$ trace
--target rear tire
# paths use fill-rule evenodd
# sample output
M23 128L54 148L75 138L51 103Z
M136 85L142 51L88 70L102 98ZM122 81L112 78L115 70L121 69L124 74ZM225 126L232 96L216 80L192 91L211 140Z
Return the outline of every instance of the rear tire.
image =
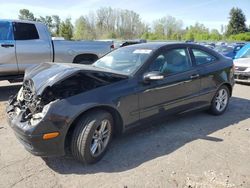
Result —
M98 162L104 155L107 149L112 138L113 132L113 119L111 114L105 111L99 110L97 111L93 111L84 115L80 119L77 123L76 127L73 132L71 142L71 151L74 158L83 163L88 164L92 164Z
M211 114L215 115L219 115L223 114L226 110L227 109L230 97L230 93L228 87L224 85L220 87L216 93L212 101L210 108L210 110L209 110Z

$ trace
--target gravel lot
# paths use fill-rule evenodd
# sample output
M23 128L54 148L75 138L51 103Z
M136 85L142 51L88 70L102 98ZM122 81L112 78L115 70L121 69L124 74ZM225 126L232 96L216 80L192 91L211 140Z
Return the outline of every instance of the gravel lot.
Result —
M212 187L250 187L250 86L236 84L234 91L228 110L224 115L216 117L203 112L187 114L180 117L133 131L115 139L105 157L99 163L89 166L85 166L77 162L70 158L55 158L43 159L32 155L25 151L21 144L16 139L12 131L7 124L5 114L5 105L9 95L16 93L20 85L9 84L6 82L0 82L0 188L13 187L107 187L121 188L142 187Z

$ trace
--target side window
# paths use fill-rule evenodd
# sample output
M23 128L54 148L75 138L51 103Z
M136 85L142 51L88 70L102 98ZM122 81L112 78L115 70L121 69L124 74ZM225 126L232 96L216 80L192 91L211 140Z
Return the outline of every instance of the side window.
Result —
M189 59L187 50L183 48L184 49L175 49L167 50L167 51L160 54L158 56L152 63L150 66L149 71L159 71L165 74L173 74L183 72L191 69L192 67L192 65Z
M214 56L213 56L209 54L208 53L201 50L196 49L192 49L197 66L198 65L206 64L207 63L211 63L217 60L216 59Z
M26 23L15 23L14 28L14 32L15 40L32 40L39 39L38 31L37 30L34 24Z
M13 36L11 23L9 22L0 22L0 40L13 40Z

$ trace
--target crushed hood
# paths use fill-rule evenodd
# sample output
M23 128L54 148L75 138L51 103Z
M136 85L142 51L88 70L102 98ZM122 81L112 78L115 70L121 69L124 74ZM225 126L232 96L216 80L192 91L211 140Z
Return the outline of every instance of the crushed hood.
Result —
M40 95L46 87L51 86L60 81L65 79L70 76L71 76L80 72L93 73L97 72L106 73L112 75L121 76L119 77L127 78L128 76L119 72L104 69L92 66L93 65L81 65L77 64L59 63L44 63L36 66L32 68L26 70L24 78L24 81L29 80L31 80L33 85L34 85L34 89L37 95Z

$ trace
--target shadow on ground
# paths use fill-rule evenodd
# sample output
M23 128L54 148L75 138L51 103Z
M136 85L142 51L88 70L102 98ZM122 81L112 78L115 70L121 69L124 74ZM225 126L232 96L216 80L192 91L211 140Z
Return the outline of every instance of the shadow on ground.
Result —
M239 85L248 86L250 86L250 83L239 82L235 82Z
M126 171L134 168L146 162L171 153L188 143L200 139L204 139L213 142L223 142L223 139L209 136L211 134L221 129L231 126L236 126L237 123L246 119L250 118L250 100L241 98L233 97L226 113L221 116L213 116L203 112L199 112L183 115L177 118L173 118L161 123L157 123L138 128L126 134L119 138L114 139L108 151L103 159L95 165L84 165L69 157L48 158L44 159L48 166L55 171L61 174L92 174L102 172L110 172L108 173Z

